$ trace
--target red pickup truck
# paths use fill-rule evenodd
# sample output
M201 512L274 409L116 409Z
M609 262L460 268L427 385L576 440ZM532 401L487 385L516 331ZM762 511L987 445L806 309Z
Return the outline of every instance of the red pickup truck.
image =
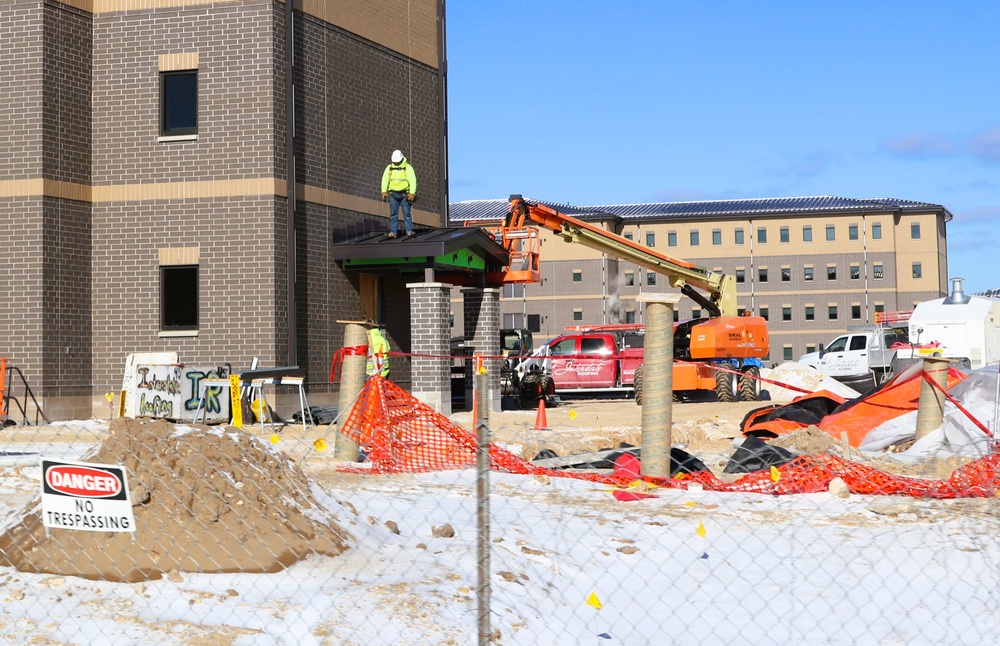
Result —
M620 334L594 332L588 333L562 335L551 340L530 358L523 361L517 370L526 372L541 370L553 378L557 392L570 390L578 392L631 392L636 369L643 363L643 335L635 332Z
M532 372L552 376L557 394L600 392L633 392L637 403L642 403L643 326L635 324L611 324L596 326L581 326L580 332L562 335L551 340L516 367L520 379ZM677 400L701 390L715 391L720 401L757 401L760 389L757 378L764 363L754 356L732 356L710 359L692 357L692 330L699 329L698 336L706 336L710 330L722 335L730 332L722 319L695 319L674 325L674 339L673 393ZM721 329L715 330L710 324L714 321L723 321Z

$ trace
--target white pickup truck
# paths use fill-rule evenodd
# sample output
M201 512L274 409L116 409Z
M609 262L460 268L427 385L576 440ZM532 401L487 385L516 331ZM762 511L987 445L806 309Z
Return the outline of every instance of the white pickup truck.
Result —
M896 353L892 346L897 343L906 343L908 339L905 329L877 326L870 326L849 332L836 338L817 352L808 353L801 356L799 362L817 369L824 375L831 377L861 392L866 392L886 382L893 375L892 366Z

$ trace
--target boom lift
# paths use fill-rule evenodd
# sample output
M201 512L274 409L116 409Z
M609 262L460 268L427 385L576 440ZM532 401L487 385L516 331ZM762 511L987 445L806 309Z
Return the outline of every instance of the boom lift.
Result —
M745 400L756 400L759 392L757 377L763 364L760 360L769 354L769 339L765 320L760 317L738 315L735 277L696 266L692 263L666 255L541 204L530 202L517 195L511 195L508 213L502 226L485 226L511 254L511 265L488 277L492 282L537 283L540 275L536 227L546 229L568 242L578 243L606 254L620 258L665 276L671 285L696 302L708 313L708 317L675 324L674 355L679 362L674 367L674 391L715 390L721 401L734 401L738 396ZM641 365L636 373L634 386L637 402L641 403Z

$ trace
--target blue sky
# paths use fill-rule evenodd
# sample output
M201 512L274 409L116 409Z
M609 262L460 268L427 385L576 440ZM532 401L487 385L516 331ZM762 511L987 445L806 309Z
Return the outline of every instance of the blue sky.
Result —
M1000 286L1000 2L869 2L675 1L452 0L447 5L451 200L506 198L511 192L574 205L815 195L900 198L942 204L955 216L948 226L949 275L965 277L968 293Z

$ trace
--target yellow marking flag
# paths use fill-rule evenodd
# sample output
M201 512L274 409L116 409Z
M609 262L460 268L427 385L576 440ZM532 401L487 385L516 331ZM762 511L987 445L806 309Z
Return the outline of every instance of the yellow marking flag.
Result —
M780 471L774 466L770 466L770 476L772 481L776 483L780 481Z
M575 409L571 409L568 414L569 419L571 420L575 420L577 416Z
M603 607L600 601L595 592L591 592L589 596L587 597L586 602L587 605L599 610Z
M694 501L688 501L684 503L684 506L691 508L695 507L698 504Z
M273 444L277 444L280 440L280 439L279 435L275 433L271 435L270 439L270 443Z
M697 535L702 538L705 538L707 533L702 521L699 521L696 531Z
M318 438L313 444L314 448L318 451L322 451L327 448L327 444L323 438Z

